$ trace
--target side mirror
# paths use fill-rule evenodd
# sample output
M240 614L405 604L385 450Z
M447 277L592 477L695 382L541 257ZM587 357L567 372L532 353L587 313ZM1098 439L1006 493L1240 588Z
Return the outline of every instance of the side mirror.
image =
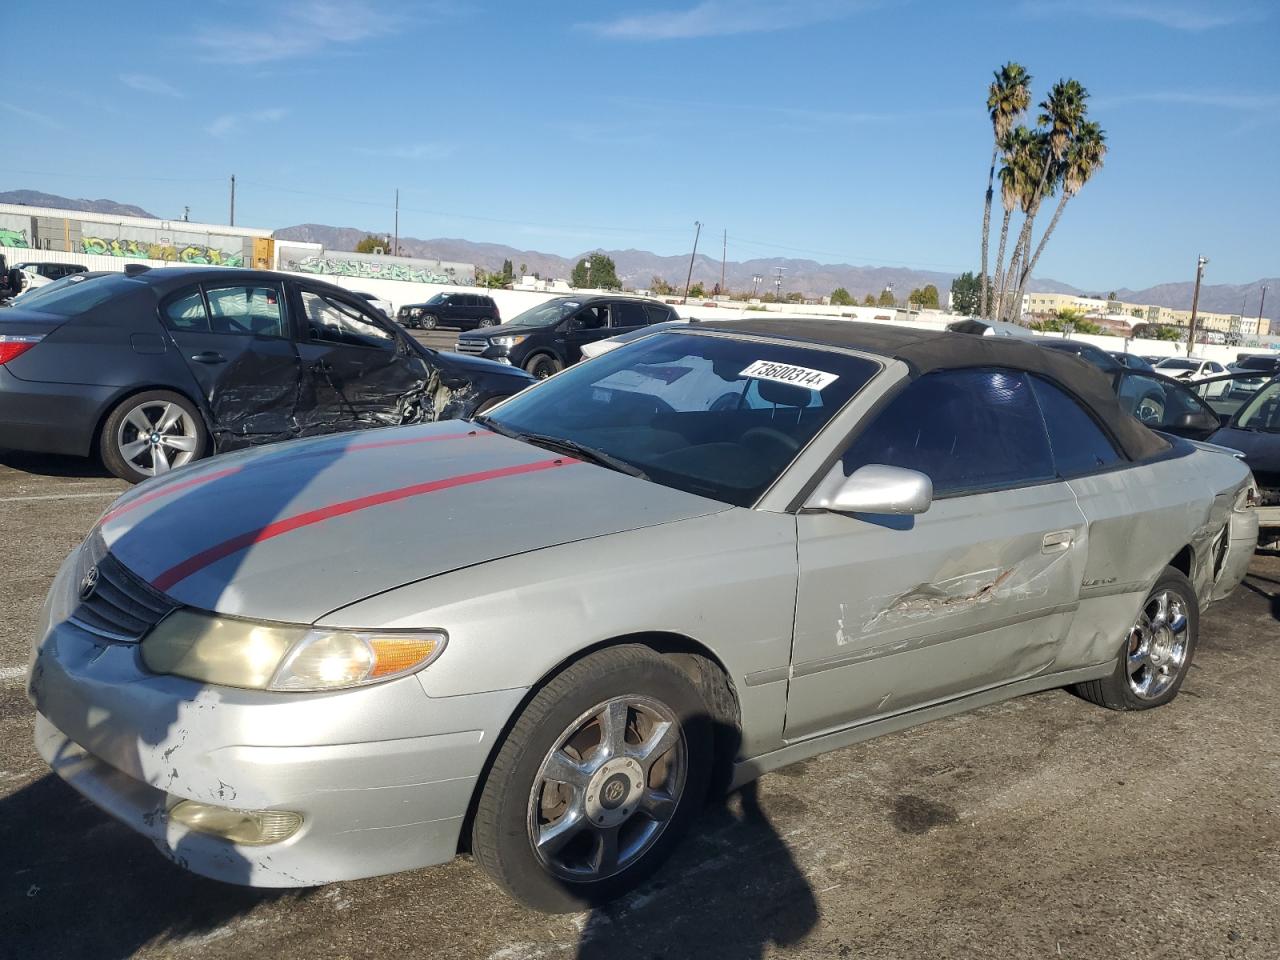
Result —
M870 464L855 470L853 474L845 477L841 464L837 463L826 479L806 504L806 508L841 513L883 515L915 515L929 510L933 495L932 483L929 477L917 471L880 464Z

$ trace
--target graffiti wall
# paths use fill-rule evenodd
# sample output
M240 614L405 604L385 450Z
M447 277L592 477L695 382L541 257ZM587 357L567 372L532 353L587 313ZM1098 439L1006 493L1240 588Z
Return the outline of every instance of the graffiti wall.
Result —
M30 244L26 230L12 229L0 227L0 247L21 248L30 248Z
M80 239L79 252L87 254L178 262L193 264L244 267L244 257L242 252L230 252L209 246L195 243L182 245L164 244L121 238L108 238L85 235Z
M283 269L305 273L389 280L398 280L423 283L448 284L456 283L456 271L451 267L436 269L396 263L387 263L350 258L311 255L296 259L285 259Z

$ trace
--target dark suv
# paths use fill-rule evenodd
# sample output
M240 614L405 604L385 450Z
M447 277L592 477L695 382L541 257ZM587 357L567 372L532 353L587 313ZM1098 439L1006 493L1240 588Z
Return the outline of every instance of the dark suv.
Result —
M439 326L449 326L464 330L495 326L502 322L499 311L493 299L489 296L461 293L439 293L425 303L402 306L397 313L397 321L407 328L434 329Z
M507 323L487 329L482 333L459 337L455 348L458 353L490 359L520 367L539 379L543 379L580 360L582 344L615 336L655 323L678 321L679 317L672 308L664 304L632 297L590 296L583 297L569 296L551 299L523 312Z

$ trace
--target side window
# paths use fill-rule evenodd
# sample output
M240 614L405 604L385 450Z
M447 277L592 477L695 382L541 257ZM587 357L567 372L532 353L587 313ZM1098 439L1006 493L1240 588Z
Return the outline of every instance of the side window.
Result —
M473 295L462 295L460 305L469 308L474 307L478 305L478 298Z
M204 302L199 288L194 288L170 300L165 307L163 313L165 325L174 332L183 332L206 333L210 332L209 321Z
M1067 477L1078 476L1111 466L1123 460L1110 440L1088 412L1072 397L1053 384L1037 376L1032 376L1033 388L1047 426L1050 444L1059 475Z
M844 454L843 464L846 475L867 464L885 464L919 471L931 477L937 497L1019 486L1054 479L1056 475L1045 427L1025 373L995 368L932 373L915 381L889 403Z
M273 285L250 286L237 285L221 287L205 287L205 294L208 305L210 332L282 338L287 336L279 288Z
M647 324L647 318L642 304L634 302L619 302L612 305L612 326L619 328L639 327Z
M652 304L645 304L644 307L650 324L663 322L678 319L669 313L668 308L662 305Z
M575 317L577 329L590 330L600 329L607 326L609 312L607 304L596 304L582 309Z
M309 290L302 290L301 296L306 318L308 336L311 340L352 346L391 349L394 341L392 334L377 323L373 317L355 306Z

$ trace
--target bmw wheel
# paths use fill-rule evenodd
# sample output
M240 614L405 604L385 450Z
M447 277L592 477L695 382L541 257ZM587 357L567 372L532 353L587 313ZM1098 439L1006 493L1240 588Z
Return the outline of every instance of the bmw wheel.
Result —
M712 727L707 708L693 680L672 661L641 645L609 648L587 656L553 679L530 701L501 746L478 801L472 832L472 850L480 865L512 896L529 907L548 912L574 911L608 901L639 884L663 862L701 806L706 794L712 765Z
M1106 678L1077 685L1077 691L1088 700L1115 710L1141 710L1163 705L1175 698L1190 667L1198 639L1199 609L1194 588L1183 572L1168 567L1148 595L1122 645L1113 673Z
M104 465L115 475L132 483L165 473L204 457L207 446L207 433L199 413L186 397L169 391L148 391L128 398L117 406L106 419L99 440L99 452Z

